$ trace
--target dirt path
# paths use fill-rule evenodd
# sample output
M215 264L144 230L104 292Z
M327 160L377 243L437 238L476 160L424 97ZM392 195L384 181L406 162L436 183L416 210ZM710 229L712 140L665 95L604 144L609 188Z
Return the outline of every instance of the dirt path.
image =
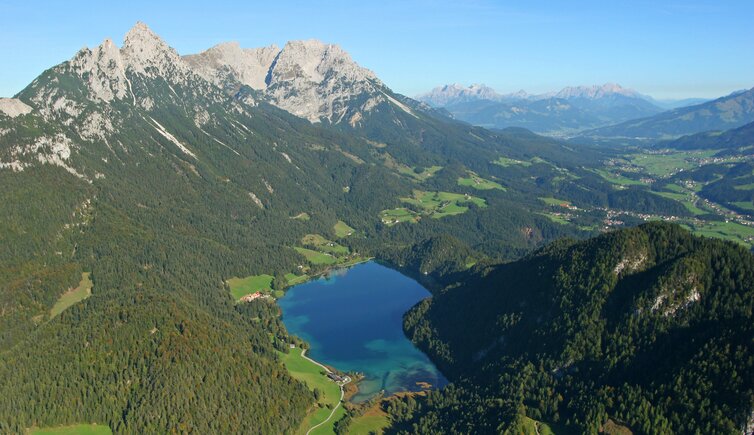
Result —
M339 384L340 391L341 393L340 398L336 406L332 410L330 414L327 419L312 427L306 432L306 435L309 435L312 431L330 421L337 410L341 405L344 395L344 390L343 386L350 382L350 377L349 380L341 385ZM301 355L305 359L321 367L328 373L332 373L332 371L328 368L322 364L306 356L306 349L303 349Z

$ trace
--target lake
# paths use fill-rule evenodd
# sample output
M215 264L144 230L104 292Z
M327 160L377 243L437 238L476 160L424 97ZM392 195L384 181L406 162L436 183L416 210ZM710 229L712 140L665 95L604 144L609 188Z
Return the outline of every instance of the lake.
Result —
M402 330L402 315L420 300L429 296L429 292L414 280L375 262L367 262L350 268L333 271L329 276L290 288L278 302L283 312L283 322L290 333L306 340L312 346L307 355L318 361L343 371L362 372L366 378L359 383L359 392L352 400L356 402L365 400L382 390L389 394L404 391L421 391L420 383L426 382L434 387L443 386L448 382L427 357L408 340Z

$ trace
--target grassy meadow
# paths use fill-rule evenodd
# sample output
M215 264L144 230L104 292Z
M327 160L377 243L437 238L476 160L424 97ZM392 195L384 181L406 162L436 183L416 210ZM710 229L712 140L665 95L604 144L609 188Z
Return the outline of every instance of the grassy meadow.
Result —
M90 273L84 272L82 275L81 281L77 287L61 295L50 311L50 318L54 318L69 307L91 296L91 292L93 284L90 278Z

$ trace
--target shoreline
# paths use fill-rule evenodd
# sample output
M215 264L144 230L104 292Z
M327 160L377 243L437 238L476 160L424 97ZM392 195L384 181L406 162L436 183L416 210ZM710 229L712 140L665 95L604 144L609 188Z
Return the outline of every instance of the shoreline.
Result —
M369 262L375 260L375 257L368 257L353 261L339 264L335 265L329 266L324 270L308 276L306 280L284 288L283 292L287 292L289 289L299 285L305 284L315 280L323 277L331 272L335 270L342 269L347 269L357 265Z

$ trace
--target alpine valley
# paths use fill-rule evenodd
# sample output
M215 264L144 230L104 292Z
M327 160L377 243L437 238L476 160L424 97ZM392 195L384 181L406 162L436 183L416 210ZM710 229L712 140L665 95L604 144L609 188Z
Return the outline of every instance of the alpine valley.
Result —
M14 97L0 99L0 421L1 433L31 433L61 427L82 433L292 433L737 433L754 430L754 175L752 90L675 109L616 85L570 88L547 96L501 96L488 89L440 89L419 101L396 93L338 46L310 39L256 49L225 42L198 54L182 56L143 23L136 23L119 46L108 39L47 70ZM355 401L360 373L319 365L302 351L310 345L287 331L278 302L289 287L371 259L414 279L432 293L402 317L405 334L450 383L442 388L419 384L418 390Z

